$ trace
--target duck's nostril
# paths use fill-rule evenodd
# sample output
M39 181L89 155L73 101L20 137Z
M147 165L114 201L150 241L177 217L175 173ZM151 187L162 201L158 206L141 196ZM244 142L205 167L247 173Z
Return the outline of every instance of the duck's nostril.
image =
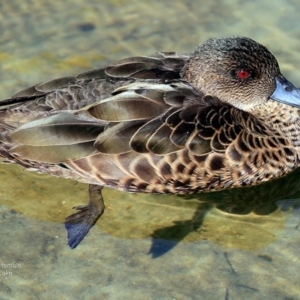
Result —
M284 91L291 92L292 90L293 89L289 86L286 86L284 89L286 90Z

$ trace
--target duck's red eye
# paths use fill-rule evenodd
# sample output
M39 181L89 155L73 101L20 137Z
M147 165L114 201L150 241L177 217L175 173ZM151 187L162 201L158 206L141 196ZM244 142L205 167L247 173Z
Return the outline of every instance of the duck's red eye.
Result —
M250 76L250 72L247 70L242 69L238 71L237 74L239 78L244 79L248 78Z

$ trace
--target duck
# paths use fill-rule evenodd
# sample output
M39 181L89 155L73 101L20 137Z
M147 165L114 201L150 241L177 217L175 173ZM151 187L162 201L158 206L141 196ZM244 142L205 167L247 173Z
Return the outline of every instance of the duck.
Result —
M91 70L75 76L69 76L40 83L19 92L11 97L0 102L0 155L4 163L16 163L29 170L75 180L89 184L89 204L75 207L76 212L66 218L65 226L68 233L68 244L72 249L77 247L104 212L105 207L102 192L104 187L135 193L174 194L182 195L216 191L256 185L285 176L299 167L300 143L300 91L282 75L276 58L266 47L247 37L233 36L221 38L212 38L200 45L192 53L158 52L152 55L126 58L104 67Z

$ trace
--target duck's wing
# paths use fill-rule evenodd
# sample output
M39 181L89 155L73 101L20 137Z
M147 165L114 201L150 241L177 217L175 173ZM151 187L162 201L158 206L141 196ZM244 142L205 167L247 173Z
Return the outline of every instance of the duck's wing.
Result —
M10 130L8 135L11 146L10 152L20 157L39 162L59 163L87 156L97 152L111 154L122 153L130 151L141 152L141 149L136 149L139 145L132 137L138 138L150 126L154 132L158 132L160 125L164 123L164 118L176 111L185 103L192 103L201 98L201 94L196 91L189 85L180 81L175 81L167 83L147 82L137 82L118 88L111 93L111 97L101 100L74 111L57 111L49 116L33 120ZM169 149L165 149L162 153L166 153L180 149L170 141ZM153 133L149 131L146 136ZM167 129L169 124L165 123Z
M35 112L39 111L66 110L74 110L85 106L94 102L108 97L116 88L138 80L150 80L160 82L180 78L180 71L190 56L188 53L164 52L159 52L149 56L144 56L132 57L118 61L104 68L94 69L80 74L76 76L71 76L59 78L34 85L19 92L8 99L0 101L0 109L7 109L12 107L16 110L29 110Z
M5 131L9 126L12 130L29 122L62 112L68 112L80 109L88 105L104 99L110 98L114 90L120 87L139 81L163 82L180 77L180 71L188 58L190 54L186 54L171 52L160 52L153 55L142 57L133 57L125 59L103 68L96 69L74 76L64 77L40 83L23 90L14 95L8 99L0 101L0 132Z

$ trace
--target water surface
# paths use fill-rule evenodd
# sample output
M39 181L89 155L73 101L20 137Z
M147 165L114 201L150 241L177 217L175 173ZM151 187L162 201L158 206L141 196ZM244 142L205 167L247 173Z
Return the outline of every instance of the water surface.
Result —
M63 223L73 206L87 203L87 186L76 182L30 173L17 166L0 165L0 172L0 254L0 299L7 299L299 299L300 235L298 202L299 172L291 175L287 180L281 180L261 188L210 195L204 195L188 200L170 196L136 195L107 190L104 194L107 209L101 220L77 249L69 250ZM266 45L278 58L282 71L291 81L300 87L300 47L299 2L295 0L263 1L169 1L81 1L4 1L0 5L0 98L4 99L24 88L44 80L77 73L129 56L147 54L157 51L172 51L189 52L208 38L232 35L246 35ZM275 204L280 199L295 199Z

